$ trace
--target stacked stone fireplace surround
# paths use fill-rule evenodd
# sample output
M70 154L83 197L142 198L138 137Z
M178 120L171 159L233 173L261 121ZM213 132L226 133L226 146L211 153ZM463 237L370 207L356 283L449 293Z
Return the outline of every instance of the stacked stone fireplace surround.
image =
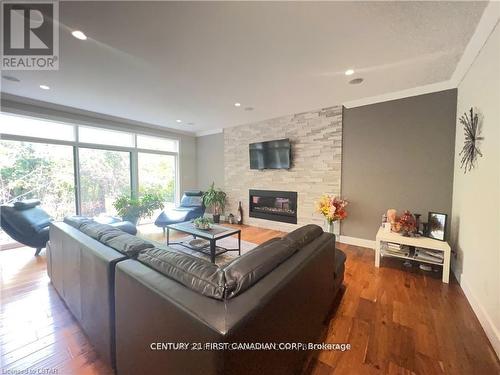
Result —
M341 183L342 141L342 106L335 106L319 110L285 116L259 122L224 129L224 162L225 190L229 196L225 212L237 214L238 202L242 202L245 224L284 231L290 231L305 224L314 223L324 227L324 218L315 211L315 203L324 193L340 195ZM292 224L249 217L249 189L289 191L297 192L297 224ZM291 144L292 156L291 168L287 170L251 170L249 159L249 143L274 140L288 138Z

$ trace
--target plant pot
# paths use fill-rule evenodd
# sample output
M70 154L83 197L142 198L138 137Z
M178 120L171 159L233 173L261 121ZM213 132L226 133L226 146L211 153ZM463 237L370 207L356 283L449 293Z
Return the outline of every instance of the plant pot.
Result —
M213 222L218 224L219 222L220 224L220 214L213 214Z

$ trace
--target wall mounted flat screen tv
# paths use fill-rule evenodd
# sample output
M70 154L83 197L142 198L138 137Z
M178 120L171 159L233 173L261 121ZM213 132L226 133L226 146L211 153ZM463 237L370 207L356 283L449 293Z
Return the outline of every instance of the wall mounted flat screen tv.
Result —
M250 169L289 169L291 161L291 148L289 139L281 139L265 142L253 143L249 145L250 163Z

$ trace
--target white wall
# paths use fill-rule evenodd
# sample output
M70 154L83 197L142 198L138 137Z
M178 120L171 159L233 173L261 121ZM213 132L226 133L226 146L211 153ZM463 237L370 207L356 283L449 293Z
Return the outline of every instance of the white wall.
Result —
M452 242L458 254L453 266L454 272L493 346L500 357L500 196L500 27L498 23L496 27L458 88L457 115L457 127L455 149L454 183L452 214ZM463 126L458 123L458 118L473 106L482 117L481 134L484 138L479 147L484 156L478 159L476 168L466 175L460 167L460 153L464 142Z

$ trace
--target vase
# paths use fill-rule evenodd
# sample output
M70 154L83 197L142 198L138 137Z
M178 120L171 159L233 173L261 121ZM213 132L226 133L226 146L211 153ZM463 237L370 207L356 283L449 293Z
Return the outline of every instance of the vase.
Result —
M337 221L328 221L327 219L326 224L326 231L329 233L335 234L339 234L338 226Z

